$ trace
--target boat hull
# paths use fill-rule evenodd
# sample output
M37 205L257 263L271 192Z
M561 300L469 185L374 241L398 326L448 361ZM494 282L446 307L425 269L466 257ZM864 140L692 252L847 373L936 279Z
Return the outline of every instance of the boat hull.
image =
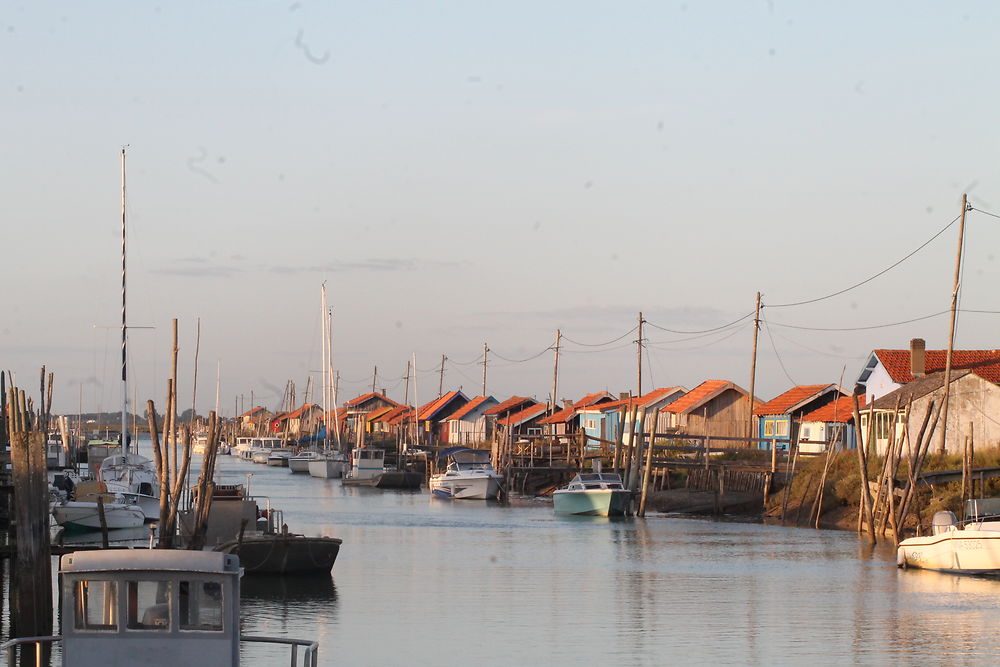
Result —
M384 489L419 489L423 481L423 476L418 473L403 471L385 471L374 476L358 478L348 476L343 478L342 484L346 486L366 486Z
M437 497L456 499L474 499L479 500L496 499L499 493L501 477L485 475L470 477L447 477L443 475L436 475L430 478L429 486L432 493Z
M307 574L327 574L331 571L342 543L342 539L329 537L307 537L299 535L259 535L244 537L243 541L236 540L222 544L215 550L239 556L241 565L247 574L279 574L284 575Z
M560 514L598 516L620 516L625 514L631 495L630 491L615 489L594 489L596 490L578 491L558 490L554 492L553 499L555 512Z
M310 476L320 478L339 478L343 477L346 467L346 462L330 459L318 459L307 462L307 471Z
M98 507L96 502L67 501L52 507L52 514L56 522L63 527L90 530L101 529ZM108 529L131 528L142 526L145 521L145 516L140 506L115 503L105 503L104 508L105 519Z
M933 536L910 538L902 541L897 551L897 564L902 567L913 567L954 573L975 574L1000 574L1000 531L987 531L966 529L949 531Z
M314 458L310 458L292 457L288 459L288 467L292 473L309 473L309 462L317 460Z

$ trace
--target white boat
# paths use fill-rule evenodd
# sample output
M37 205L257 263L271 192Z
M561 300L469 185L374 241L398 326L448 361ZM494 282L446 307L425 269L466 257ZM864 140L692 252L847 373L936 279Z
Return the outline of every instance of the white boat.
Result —
M308 466L309 462L316 460L322 457L321 453L314 450L304 450L293 456L288 458L288 467L292 473L309 473Z
M321 455L317 458L307 463L308 471L311 477L324 478L342 478L348 469L348 462L345 456L338 452L331 452Z
M100 510L96 501L67 501L55 504L51 508L51 512L56 523L65 528L72 528L90 530L101 528L100 517ZM142 509L137 505L126 502L123 496L109 496L110 502L104 502L104 512L106 524L109 529L130 528L141 526L145 523L145 516Z
M196 455L204 455L207 449L208 441L208 436L197 436L194 441L192 448L192 453Z
M619 475L614 473L582 473L575 476L566 488L557 490L553 494L554 509L556 513L564 514L602 516L617 516L625 513L632 494L625 488Z
M154 463L146 457L131 453L129 454L116 454L105 458L101 463L98 473L98 479L105 484L108 491L136 498L134 502L141 507L147 520L158 520L160 509L160 488Z
M284 447L284 442L281 438L275 437L255 437L250 440L249 446L243 449L240 453L241 459L263 464L267 464L267 457L272 449ZM257 456L263 453L263 457Z
M431 476L429 483L430 490L435 496L457 499L494 499L498 496L503 476L495 472L490 461L490 450L475 450L465 447L452 447L441 451L438 457L447 459L448 463L445 472Z
M1000 498L967 500L965 508L965 520L959 523L954 513L947 511L936 512L932 520L931 535L913 537L901 541L897 551L897 564L901 567L912 567L964 574L1000 574Z
M288 467L289 463L289 459L294 453L293 449L283 447L270 450L266 463L267 465L277 467Z
M235 446L231 449L230 454L241 458L246 458L242 455L251 448L253 437L237 437Z
M77 551L61 557L59 574L61 635L11 639L0 646L7 664L16 664L18 647L22 656L55 654L50 645L61 641L61 664L82 667L141 664L147 667L173 667L180 665L240 666L242 642L264 643L283 648L288 664L318 666L318 642L304 639L241 636L240 603L241 562L238 556L208 551L145 549Z

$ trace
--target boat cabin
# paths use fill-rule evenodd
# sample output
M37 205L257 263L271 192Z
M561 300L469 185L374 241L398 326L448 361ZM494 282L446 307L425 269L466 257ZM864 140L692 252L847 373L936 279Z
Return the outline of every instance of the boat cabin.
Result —
M68 667L102 667L147 662L141 656L157 656L150 664L192 664L239 665L239 558L221 553L174 550L104 550L67 554L60 562L64 664Z
M447 460L447 470L449 474L462 471L479 470L493 471L490 450L478 450L460 446L447 448L441 451L438 456L439 459L443 458Z
M615 473L582 473L575 476L567 487L568 491L605 490L622 490L624 489L621 477Z
M352 451L350 477L354 479L372 479L384 472L384 463L385 451L381 449L365 448L357 448Z

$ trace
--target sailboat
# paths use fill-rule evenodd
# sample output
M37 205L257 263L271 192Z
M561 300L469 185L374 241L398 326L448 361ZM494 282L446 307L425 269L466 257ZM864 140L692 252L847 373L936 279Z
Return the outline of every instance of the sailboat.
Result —
M332 378L332 318L328 304L324 282L321 288L321 296L323 335L323 411L324 415L323 432L323 451L308 460L306 464L310 476L321 478L336 478L343 477L347 467L347 460L340 451L340 437L336 390ZM337 449L331 448L329 415L331 401L334 414L334 428Z
M130 438L128 420L127 345L126 294L126 189L125 148L121 150L121 246L122 250L121 329L121 433L118 451L99 461L89 461L88 464L103 487L105 492L124 499L127 504L140 506L145 521L157 520L159 516L159 483L154 463L148 458L138 454L138 445ZM66 513L53 511L57 522L62 523L59 518ZM81 507L79 511L85 511L88 507Z

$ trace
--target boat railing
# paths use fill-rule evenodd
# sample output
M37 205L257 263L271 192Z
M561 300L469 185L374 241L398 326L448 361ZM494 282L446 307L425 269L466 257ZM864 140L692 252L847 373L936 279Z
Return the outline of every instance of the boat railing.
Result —
M299 667L299 648L303 648L302 667L318 667L318 641L280 637L240 636L241 642L286 645L290 650L290 667ZM63 640L61 635L14 638L0 645L0 650L5 654L8 667L18 667L18 660L19 648L23 652L25 647L34 646L35 667L42 667L44 656L47 652L42 648L48 646L51 652L51 645Z

